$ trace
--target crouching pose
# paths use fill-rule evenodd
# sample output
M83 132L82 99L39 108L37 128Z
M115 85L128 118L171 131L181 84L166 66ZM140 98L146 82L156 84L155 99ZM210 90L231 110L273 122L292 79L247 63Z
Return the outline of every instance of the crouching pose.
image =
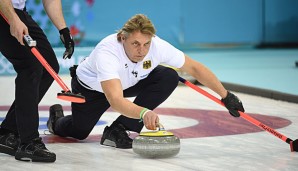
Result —
M120 148L132 148L132 140L128 135L126 130L134 131L139 133L142 129L144 125L148 130L155 130L159 121L159 117L153 110L168 98L178 85L179 77L176 71L170 68L160 65L162 63L178 68L194 77L201 83L208 87L221 96L224 102L232 115L236 117L239 116L238 110L244 111L241 101L234 95L226 90L213 73L202 64L193 60L182 52L164 40L155 35L155 28L151 21L143 14L137 14L128 20L120 30L116 33L108 36L99 43L87 58L78 65L77 69L73 68L72 81L72 91L76 93L80 92L86 99L86 103L71 103L72 114L67 116L63 116L62 106L58 104L51 106L50 111L50 117L47 125L50 131L54 134L64 137L72 137L81 140L86 138L90 133L104 112L110 107L121 114L110 126L105 127L100 144ZM135 97L133 103L125 97Z

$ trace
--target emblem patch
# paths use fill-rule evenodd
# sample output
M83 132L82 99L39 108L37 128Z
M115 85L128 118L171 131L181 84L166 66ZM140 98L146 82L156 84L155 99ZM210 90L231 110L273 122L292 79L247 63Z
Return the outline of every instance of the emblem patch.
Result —
M143 64L143 69L147 69L151 68L151 60L146 60L148 61L144 61Z

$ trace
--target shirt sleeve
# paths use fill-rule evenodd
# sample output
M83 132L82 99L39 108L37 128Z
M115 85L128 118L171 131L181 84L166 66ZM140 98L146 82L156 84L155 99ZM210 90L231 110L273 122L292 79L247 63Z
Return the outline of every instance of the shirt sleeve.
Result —
M180 68L184 65L185 61L185 57L183 52L175 47L169 43L163 40L158 37L156 37L156 41L159 55L161 56L161 62L168 65L178 68Z

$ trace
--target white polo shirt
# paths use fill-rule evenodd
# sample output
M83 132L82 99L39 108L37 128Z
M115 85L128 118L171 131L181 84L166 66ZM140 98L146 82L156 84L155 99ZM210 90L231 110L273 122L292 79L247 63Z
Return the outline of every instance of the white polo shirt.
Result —
M22 10L24 9L26 0L12 0L12 4L14 8Z
M141 80L147 77L152 70L160 64L166 64L177 68L181 68L185 62L185 58L184 53L165 41L156 36L152 38L151 45L148 53L143 60L137 63L131 62L127 56L124 50L123 44L117 40L117 33L105 37L95 48L91 53L90 56L85 58L79 65L76 72L79 80L86 84L94 90L101 92L103 92L102 88L100 83L105 80L118 79L121 81L122 86L123 90L133 86Z

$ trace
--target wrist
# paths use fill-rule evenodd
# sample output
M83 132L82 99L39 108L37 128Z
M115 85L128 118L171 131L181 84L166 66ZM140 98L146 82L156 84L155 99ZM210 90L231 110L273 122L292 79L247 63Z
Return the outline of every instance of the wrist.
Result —
M151 109L150 111L149 109L145 111L142 116L142 121L144 119L145 115L151 111Z
M222 99L226 99L224 98L228 97L229 91L226 90L222 97Z
M66 33L70 33L70 31L68 27L64 27L64 28L59 30L59 33L62 34Z
M148 108L143 108L140 113L139 116L140 114L140 121L138 122L142 122L144 117L147 113L151 111L152 110L146 109Z

